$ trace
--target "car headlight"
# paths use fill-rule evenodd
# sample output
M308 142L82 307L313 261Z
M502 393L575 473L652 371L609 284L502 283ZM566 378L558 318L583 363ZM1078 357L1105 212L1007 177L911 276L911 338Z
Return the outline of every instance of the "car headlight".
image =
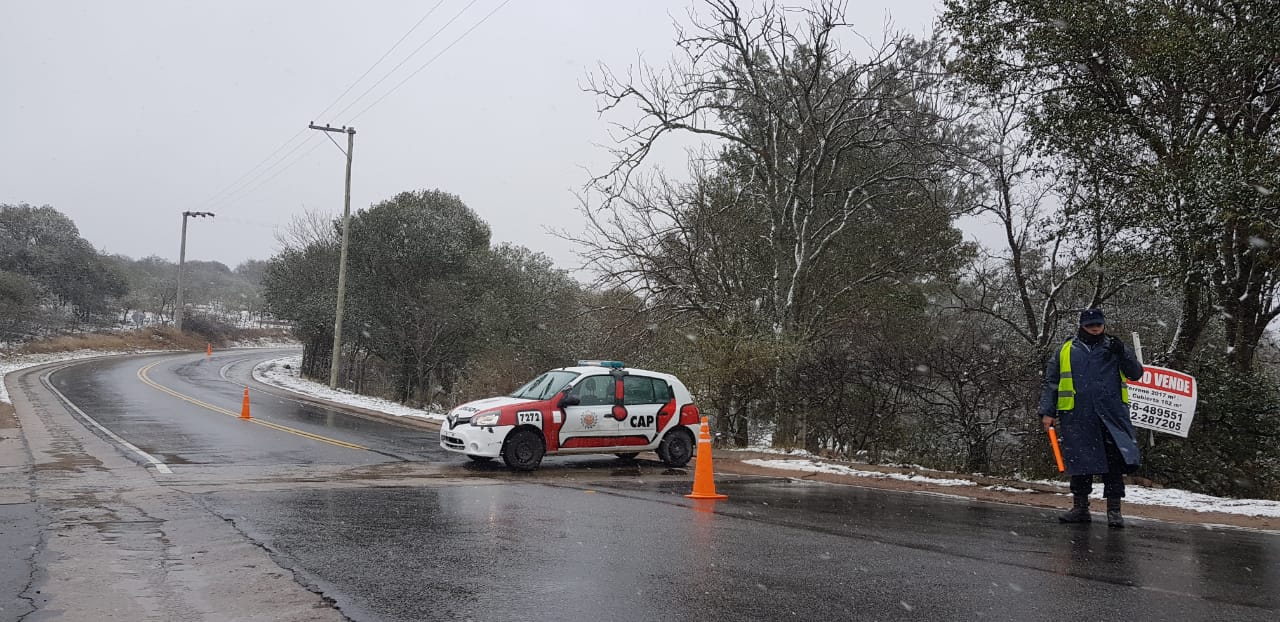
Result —
M470 423L474 426L484 427L497 426L500 415L500 412L491 412L489 413L482 413L472 417Z

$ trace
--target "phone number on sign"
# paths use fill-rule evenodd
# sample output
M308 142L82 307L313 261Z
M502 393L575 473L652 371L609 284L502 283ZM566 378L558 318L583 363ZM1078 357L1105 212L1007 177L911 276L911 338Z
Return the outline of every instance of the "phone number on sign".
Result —
M1182 416L1179 412L1171 409L1150 405L1139 404L1131 406L1133 419L1141 423L1175 430L1179 428Z

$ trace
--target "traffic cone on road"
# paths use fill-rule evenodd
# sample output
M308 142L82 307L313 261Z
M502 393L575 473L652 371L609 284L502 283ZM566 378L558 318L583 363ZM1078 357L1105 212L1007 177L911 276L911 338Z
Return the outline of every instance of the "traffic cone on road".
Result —
M727 495L716 494L713 471L711 439L707 417L702 417L696 456L695 477L692 493L684 496L694 499L728 499Z
M251 419L250 410L249 392L248 388L245 388L243 396L242 409L240 418L245 419Z
M211 356L212 352L211 343L207 343L207 353L206 351L207 356Z

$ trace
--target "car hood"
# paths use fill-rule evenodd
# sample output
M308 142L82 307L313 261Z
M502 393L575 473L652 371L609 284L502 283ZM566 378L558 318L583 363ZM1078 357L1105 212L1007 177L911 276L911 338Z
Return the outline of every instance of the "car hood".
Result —
M534 402L535 400L505 396L492 397L465 403L457 407L448 414L452 417L469 417L480 412L500 408L504 406Z

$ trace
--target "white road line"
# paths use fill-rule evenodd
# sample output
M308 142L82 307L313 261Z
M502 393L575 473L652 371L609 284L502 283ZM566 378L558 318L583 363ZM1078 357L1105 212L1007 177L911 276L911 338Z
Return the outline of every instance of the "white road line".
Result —
M228 369L240 361L233 361L220 368L219 373L221 379L228 382L233 382L228 378L227 373Z
M105 427L81 410L64 395L53 386L49 380L49 376L57 370L53 370L42 375L40 379L43 385L55 394L72 410L90 424L124 447L139 455L149 464L153 465L159 473L172 474L172 470L163 462L135 446Z

